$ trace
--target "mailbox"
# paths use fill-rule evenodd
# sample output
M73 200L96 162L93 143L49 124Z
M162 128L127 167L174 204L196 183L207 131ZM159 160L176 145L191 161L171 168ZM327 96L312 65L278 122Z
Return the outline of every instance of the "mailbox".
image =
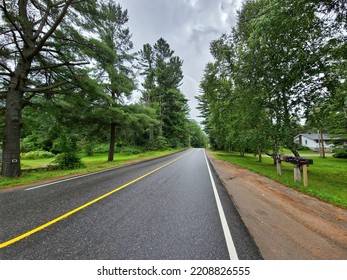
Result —
M300 157L288 156L284 156L283 159L286 163L287 162L297 165L301 166L302 165L306 165L313 164L313 160L312 159L308 159Z

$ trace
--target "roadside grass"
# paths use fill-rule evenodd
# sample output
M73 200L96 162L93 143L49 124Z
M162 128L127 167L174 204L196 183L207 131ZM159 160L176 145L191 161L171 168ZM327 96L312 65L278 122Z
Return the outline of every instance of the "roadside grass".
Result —
M247 154L243 157L236 153L217 153L213 154L218 158L243 167L262 175L282 183L287 186L316 197L322 200L341 207L347 208L347 159L338 159L331 157L324 158L314 157L313 160L313 165L308 166L308 187L304 187L302 183L295 183L293 173L293 165L282 161L282 176L277 175L276 168L273 163L273 159L267 156L263 156L263 161L259 162L257 157L255 157L251 154Z
M62 178L61 177L78 175L98 171L104 169L120 166L139 160L148 159L166 155L183 149L177 149L173 150L153 151L146 152L134 155L135 154L115 154L113 162L107 162L108 155L105 153L96 154L93 156L82 156L82 160L86 167L72 170L47 170L47 165L52 164L55 158L50 158L31 160L21 160L22 170L22 175L17 178L10 178L0 177L0 188L36 183L43 181Z

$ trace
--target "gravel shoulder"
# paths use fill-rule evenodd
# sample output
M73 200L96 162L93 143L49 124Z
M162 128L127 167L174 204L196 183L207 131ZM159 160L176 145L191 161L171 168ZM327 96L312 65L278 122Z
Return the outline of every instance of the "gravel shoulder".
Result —
M215 158L208 152L208 157L240 214L244 222L254 239L264 259L279 260L347 260L347 209L337 207L287 187L282 184L243 168Z

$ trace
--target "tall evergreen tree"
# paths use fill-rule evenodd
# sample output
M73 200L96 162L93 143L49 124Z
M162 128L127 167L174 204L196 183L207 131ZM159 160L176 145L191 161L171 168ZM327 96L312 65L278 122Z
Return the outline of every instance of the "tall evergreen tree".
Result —
M76 44L82 40L76 29L76 25L72 24L80 14L81 9L93 5L94 1L69 0L65 1L32 1L26 0L14 1L2 0L0 5L1 15L3 22L1 29L0 40L1 57L0 61L1 89L5 94L5 122L3 144L2 176L15 177L21 175L20 160L20 135L22 118L21 113L23 107L29 103L31 98L39 94L62 93L68 89L71 76L64 76L67 71L60 71L63 67L71 73L84 59Z
M105 92L110 96L109 103L110 119L109 117L110 135L109 150L108 161L113 161L115 149L116 135L116 128L121 126L122 122L124 122L126 117L122 103L124 98L130 96L132 92L136 87L134 74L132 70L132 63L134 56L131 52L133 48L133 44L131 40L131 34L129 30L126 26L128 19L127 9L123 11L121 6L111 1L98 2L95 11L91 10L85 27L92 32L93 37L89 39L89 50L86 51L96 61L97 65L95 71L95 75L103 86ZM99 35L94 39L94 34Z
M140 53L140 65L144 78L142 99L146 105L153 108L157 111L157 115L160 122L160 129L158 135L163 137L168 141L170 146L175 147L188 145L188 122L187 118L188 110L187 100L179 89L183 78L182 66L183 62L179 57L173 55L174 53L169 44L161 37L152 47L148 44L144 45L143 49Z

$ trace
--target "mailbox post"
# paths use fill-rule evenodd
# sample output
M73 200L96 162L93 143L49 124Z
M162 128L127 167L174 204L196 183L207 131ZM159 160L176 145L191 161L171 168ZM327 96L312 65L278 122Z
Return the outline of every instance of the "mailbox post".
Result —
M284 156L282 157L284 161L294 164L294 181L297 182L301 182L301 165L303 168L303 172L304 186L307 187L308 185L308 179L307 166L311 164L313 164L313 160L299 157L288 156Z
M282 159L281 154L271 154L272 157L276 163L277 174L281 176L282 176L282 172L281 163Z

